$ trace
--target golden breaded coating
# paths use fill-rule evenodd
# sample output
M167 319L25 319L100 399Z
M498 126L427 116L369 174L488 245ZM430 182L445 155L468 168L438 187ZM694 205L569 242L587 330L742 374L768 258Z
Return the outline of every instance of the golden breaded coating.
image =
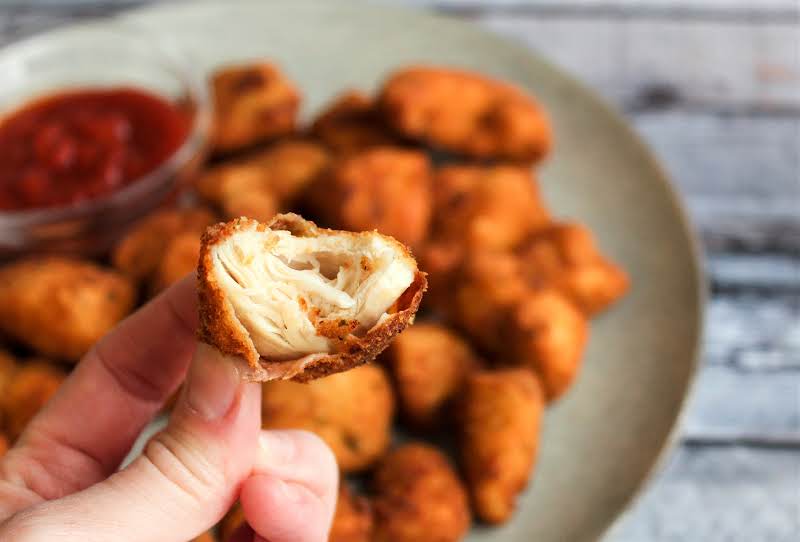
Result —
M310 129L311 134L337 154L351 154L374 147L396 145L400 143L399 138L389 130L375 106L374 100L363 92L356 90L349 90L336 97L333 101L313 122Z
M220 209L227 220L243 216L267 222L277 211L291 207L307 187L330 163L330 154L320 145L309 141L297 140L280 141L262 151L210 168L199 177L196 183L197 190L202 197Z
M562 223L553 225L535 234L523 244L518 251L523 262L523 267L529 281L535 284L544 284L553 286L567 296L589 315L595 314L605 309L625 294L629 286L629 281L625 272L599 252L591 232L584 226L572 223Z
M331 447L341 470L347 472L358 471L370 467L386 450L390 441L390 431L394 410L394 399L389 381L383 369L376 365L365 365L348 371L305 383L281 381L265 383L263 387L262 414L263 428L268 429L304 429L316 433Z
M208 531L193 539L193 541L191 542L216 542L216 539L217 540L212 531Z
M384 359L392 371L397 390L399 406L405 418L413 425L424 429L436 427L442 421L443 409L458 390L468 371L477 365L475 355L465 340L443 325L435 323L417 323L401 333L384 353Z
M136 297L135 289L131 281L116 271L99 267L92 263L67 257L52 256L35 258L13 262L0 269L0 331L48 356L75 362L100 338L133 309Z
M373 542L371 537L373 526L373 520L371 507L367 499L352 492L345 481L340 481L337 503L328 542Z
M431 176L430 163L427 156L419 151L388 147L377 147L341 159L309 191L309 205L329 226L352 231L363 231L378 230L381 234L389 235L412 247L423 241L427 233L432 211Z
M172 239L182 233L194 233L198 238L206 228L216 222L216 216L209 210L203 208L171 209L158 211L146 217L133 226L118 243L111 254L113 266L137 282L149 281L157 270L167 251L167 247Z
M240 503L236 502L217 525L217 533L221 542L228 542L233 535L238 531L241 526L245 524L245 519L243 510Z
M200 251L200 235L193 232L185 232L178 235L169 241L162 259L151 280L151 293L156 294L162 291L196 269Z
M427 283L406 247L389 237L373 232L355 233L323 229L297 215L277 215L268 225L244 218L210 228L203 237L198 273L199 311L199 338L225 354L240 360L243 378L256 381L283 379L308 380L352 368L372 360L413 320Z
M33 360L22 365L15 373L0 400L3 416L5 432L12 441L16 440L21 434L27 425L56 392L66 377L65 373L60 369L52 364L41 360Z
M539 161L549 153L552 142L551 125L544 111L533 97L524 93L517 87L470 72L449 68L419 66L402 69L392 74L385 83L379 98L380 106L389 124L402 135L452 152L477 158L532 162Z
M584 314L572 303L559 292L552 289L534 290L520 301L514 310L507 328L504 351L511 363L526 366L536 371L542 381L548 400L555 400L567 390L577 375L588 338L588 323Z
M375 471L373 481L375 496L373 503L375 522L374 542L417 542L421 541L440 542L458 541L465 535L470 525L470 515L467 492L446 457L438 450L428 445L413 443L404 445L387 455Z
M460 454L475 513L483 521L494 524L506 522L513 513L517 496L526 486L531 476L538 446L540 426L545 404L543 392L537 379L530 370L521 368L492 371L477 371L467 377L458 405L458 419L461 445Z
M291 82L272 64L264 62L229 66L217 70L212 77L212 90L214 101L214 123L212 139L213 150L217 153L226 153L246 148L294 132L300 103L300 94L295 85Z

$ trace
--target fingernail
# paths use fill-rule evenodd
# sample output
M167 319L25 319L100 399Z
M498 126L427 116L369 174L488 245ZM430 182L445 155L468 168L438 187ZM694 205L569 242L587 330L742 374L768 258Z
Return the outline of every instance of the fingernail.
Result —
M240 384L240 378L235 364L225 358L215 349L207 345L199 343L196 350L186 383L187 391L186 399L190 408L208 421L221 419L233 406Z

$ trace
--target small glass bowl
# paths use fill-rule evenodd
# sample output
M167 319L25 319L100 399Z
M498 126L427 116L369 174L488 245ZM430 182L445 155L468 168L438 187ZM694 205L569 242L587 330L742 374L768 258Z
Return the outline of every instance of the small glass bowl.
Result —
M32 99L61 90L120 86L140 88L186 107L192 116L191 127L185 142L158 168L111 194L74 205L17 211L0 211L0 260L35 252L56 252L89 255L102 254L135 221L166 202L174 201L204 160L212 116L204 77L192 71L190 62L174 45L141 29L117 22L103 21L49 33L19 42L0 51L0 118Z

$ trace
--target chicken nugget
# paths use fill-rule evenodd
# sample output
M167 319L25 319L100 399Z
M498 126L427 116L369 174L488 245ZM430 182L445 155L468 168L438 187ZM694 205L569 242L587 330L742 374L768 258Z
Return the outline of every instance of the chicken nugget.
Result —
M8 450L10 446L9 440L8 439L5 435L1 434L0 435L0 458L1 458L5 455Z
M18 366L16 358L4 350L0 349L0 397L5 396L7 390L11 383L18 368ZM3 412L1 407L0 410L0 427L3 427Z
M221 542L228 542L246 522L243 510L240 503L236 502L217 525L217 533Z
M217 540L212 531L207 531L194 539L190 542L216 542Z
M459 388L468 371L477 365L475 356L467 343L455 333L443 325L435 323L419 323L410 327L397 337L384 354L384 359L392 371L396 386L400 408L405 418L414 426L425 429L436 427L441 421L443 409Z
M368 500L362 496L353 493L345 481L341 481L339 488L337 503L328 542L372 542L371 536L373 527L372 510Z
M178 235L169 241L162 259L151 280L151 293L156 294L162 291L196 269L200 251L200 235L193 232L185 232Z
M377 147L340 159L309 192L309 205L329 226L352 231L364 231L377 230L386 235L390 235L412 247L424 240L428 231L432 208L430 161L426 155L419 151L388 147Z
M421 541L440 542L459 541L470 527L470 514L467 493L461 481L445 456L435 448L425 444L411 443L394 450L383 459L374 474L373 482L375 494L373 502L375 529L373 540L377 542L417 542Z
M290 140L277 143L262 151L214 167L201 174L196 183L199 194L206 200L220 209L225 217L229 219L245 216L262 221L269 220L278 210L290 208L306 188L329 164L330 155L323 147L313 142L300 140Z
M390 429L394 411L394 399L389 381L383 369L376 365L365 365L355 369L316 380L306 384L282 381L266 383L263 387L262 402L262 421L264 429L302 429L314 432L330 446L342 471L349 472L362 470L372 465L386 450L390 441Z
M2 409L5 432L12 441L18 438L29 423L56 392L66 377L62 370L50 363L42 360L33 360L20 366L7 386L5 392L0 398L0 405Z
M136 298L135 288L129 279L113 270L102 268L92 263L67 257L50 256L17 261L0 268L0 331L48 356L75 362L100 338L133 309Z
M524 93L517 87L467 71L437 67L418 66L402 69L392 74L385 82L379 98L380 107L388 123L403 136L455 153L483 159L498 159L526 162L538 162L549 153L552 142L552 132L549 120L544 111L533 97Z
M544 395L539 382L530 370L520 368L492 371L476 371L467 377L458 404L458 421L461 445L460 454L475 513L483 521L494 524L506 522L513 513L517 496L526 486L532 473L538 445L541 421L544 409Z
M407 248L391 238L372 232L355 233L322 229L294 214L278 215L268 225L244 218L209 228L202 240L198 275L200 338L223 353L241 360L243 378L251 380L293 379L306 380L349 369L372 360L413 320L427 282Z
M216 222L216 216L209 210L202 208L182 209L170 209L158 211L146 217L133 226L119 242L112 252L111 259L114 266L128 276L139 283L150 280L164 258L169 243L176 236L185 232L194 233L198 238L206 228Z
M578 305L587 315L593 315L603 310L625 294L629 286L629 281L625 272L599 252L590 231L582 225L571 223L562 223L553 225L533 235L518 249L528 280L536 284L552 285Z
M214 102L214 118L212 140L213 150L217 153L226 153L239 150L295 132L296 119L300 103L300 94L295 85L291 82L272 64L265 62L254 63L225 67L217 70L212 77L212 87Z
M373 100L363 92L356 90L349 90L335 98L331 104L321 113L311 125L310 132L314 136L334 152L338 154L351 154L374 147L396 145L400 143L399 138L389 130L376 108Z
M562 395L569 387L577 375L588 338L589 329L586 317L578 308L558 291L546 288L539 290L533 290L516 305L501 340L505 347L499 349L507 358L510 363L532 368L540 377L548 400L553 401Z

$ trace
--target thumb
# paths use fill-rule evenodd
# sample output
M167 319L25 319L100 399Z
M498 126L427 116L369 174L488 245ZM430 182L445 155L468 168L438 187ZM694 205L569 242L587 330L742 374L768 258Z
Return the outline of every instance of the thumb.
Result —
M25 510L10 520L0 531L0 539L24 542L64 540L138 542L186 542L215 524L234 502L240 485L250 473L257 453L260 424L260 387L256 384L243 383L233 362L224 358L214 349L200 343L197 348L183 393L166 428L148 443L142 455L127 467L100 483L78 493Z

